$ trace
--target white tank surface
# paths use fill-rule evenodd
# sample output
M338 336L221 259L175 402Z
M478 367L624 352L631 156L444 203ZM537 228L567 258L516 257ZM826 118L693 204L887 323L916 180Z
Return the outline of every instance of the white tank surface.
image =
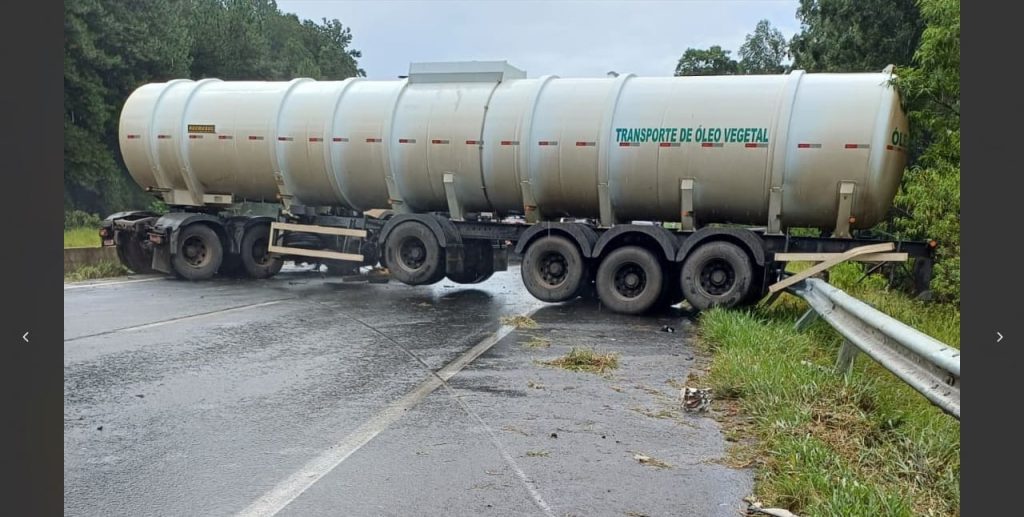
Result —
M888 72L848 74L792 74L764 76L533 78L503 62L413 63L408 78L386 82L357 78L340 81L239 82L178 80L141 86L127 100L120 119L120 143L126 165L138 185L161 193L170 205L218 205L245 200L276 200L279 194L290 195L293 203L357 209L388 208L409 212L448 211L444 180L449 173L463 210L501 213L522 212L533 218L594 217L606 225L633 220L680 221L682 188L691 192L692 211L700 223L764 224L776 213L778 227L836 227L841 189L850 197L853 228L869 227L882 219L891 204L906 163L908 125Z

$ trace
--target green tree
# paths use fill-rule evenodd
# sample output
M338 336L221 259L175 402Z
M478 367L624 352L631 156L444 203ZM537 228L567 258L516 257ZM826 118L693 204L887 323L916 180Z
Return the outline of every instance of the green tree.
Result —
M141 84L179 78L216 77L227 80L287 80L299 76L335 80L364 74L357 64L360 53L350 48L352 35L338 20L324 20L320 24L281 13L273 0L76 0L65 3L64 109L64 157L65 211L78 209L101 214L150 206L153 200L136 186L124 169L118 144L118 117L126 98Z
M720 46L716 45L706 49L688 48L679 60L675 72L675 76L722 75L730 75L737 74L739 70L738 62L728 56L732 51L723 50Z
M911 67L898 68L896 84L908 106L912 132L921 152L905 175L895 203L898 214L893 222L900 237L913 239L932 238L938 241L933 289L942 298L959 303L960 281L960 0L920 0L920 9L926 24Z
M890 64L910 65L924 24L914 0L801 0L796 14L802 25L802 30L791 39L790 50L794 59L794 68L817 72L853 72L880 71Z
M746 74L777 74L786 71L783 62L788 54L787 41L781 31L771 25L770 21L765 19L758 22L753 33L747 35L744 44L740 47L739 54L740 58L739 69Z
M65 3L64 105L64 160L65 208L77 207L90 212L105 212L113 208L150 203L124 171L117 147L117 129L120 106L133 89L145 81L187 75L189 64L189 35L183 24L185 3L169 0L78 0Z

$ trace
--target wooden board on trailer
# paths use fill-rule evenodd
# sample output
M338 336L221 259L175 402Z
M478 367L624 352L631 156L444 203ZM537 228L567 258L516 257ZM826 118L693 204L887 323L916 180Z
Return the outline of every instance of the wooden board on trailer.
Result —
M894 243L880 243L853 248L798 273L788 277L770 286L769 293L775 293L814 275L841 263L866 254L888 252L894 249Z

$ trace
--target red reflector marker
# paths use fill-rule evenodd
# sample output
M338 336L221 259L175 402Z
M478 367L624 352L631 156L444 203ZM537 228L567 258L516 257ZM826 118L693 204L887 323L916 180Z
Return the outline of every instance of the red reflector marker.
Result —
M505 146L515 146L519 145L519 141L504 140L500 142L500 145Z
M203 137L203 135L195 134L190 134L189 137L191 139L202 139Z
M349 140L348 138L344 137L334 137L333 136L332 141L337 142L348 142Z
M264 140L264 137L263 136L253 135L249 135L248 138L248 140L253 141L259 141Z
M588 141L578 141L574 144L579 147L596 147L596 142Z
M138 139L142 136L138 134L129 134L125 136L128 139Z
M293 141L293 137L288 137L280 136L276 139L279 141Z
M232 140L234 136L230 135L218 135L218 139L221 140Z
M365 142L366 141L368 143L380 143L382 139L378 138L366 138Z
M430 143L440 145L449 144L450 142L449 140L441 139L432 139Z
M170 139L171 137L171 135L167 134L160 134L156 137L159 139Z
M476 140L466 140L465 144L466 143L468 145L482 145L482 141Z
M416 139L400 139L399 138L398 143L403 144L414 144L416 143Z
M310 142L322 142L324 138L320 137L309 137L308 140Z

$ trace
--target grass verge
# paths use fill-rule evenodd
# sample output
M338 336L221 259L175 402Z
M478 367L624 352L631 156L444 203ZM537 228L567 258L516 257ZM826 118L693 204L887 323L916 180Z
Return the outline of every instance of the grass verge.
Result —
M64 248L79 247L100 247L101 244L97 228L89 227L82 227L78 228L70 229L64 231Z
M115 262L101 262L95 265L84 266L64 274L64 282L73 282L120 276L130 274L129 270L119 263Z
M570 351L567 355L551 360L542 362L541 364L560 368L572 371L580 371L594 373L603 373L608 370L618 368L618 355L614 353L600 353L590 348L584 347L572 347Z
M832 371L841 339L833 329L819 320L801 334L793 330L794 321L807 308L803 301L786 294L769 308L745 311L711 310L701 316L701 341L714 355L705 380L713 389L719 406L738 411L739 416L726 418L725 425L731 439L738 442L731 455L757 463L756 496L768 506L784 507L800 515L960 515L960 424L931 405L922 396L862 353L857 357L852 375L847 380ZM861 268L852 263L831 270L831 283L880 310L952 346L960 347L960 314L957 306L919 302L901 293L886 290L884 278L873 277L861 280Z

